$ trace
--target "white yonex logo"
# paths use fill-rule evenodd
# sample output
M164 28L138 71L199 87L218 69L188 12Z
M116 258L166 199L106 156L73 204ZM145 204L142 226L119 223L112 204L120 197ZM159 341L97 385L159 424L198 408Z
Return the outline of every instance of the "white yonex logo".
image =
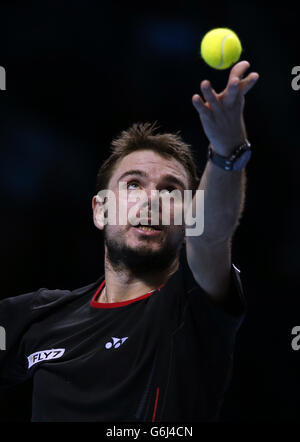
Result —
M121 346L128 338L129 337L120 338L112 337L113 342L108 342L105 344L105 348L108 349L112 348L117 348Z
M47 360L56 359L62 357L65 351L64 347L63 349L55 349L39 351L34 353L27 357L28 361L28 369L32 366L39 362L41 362Z

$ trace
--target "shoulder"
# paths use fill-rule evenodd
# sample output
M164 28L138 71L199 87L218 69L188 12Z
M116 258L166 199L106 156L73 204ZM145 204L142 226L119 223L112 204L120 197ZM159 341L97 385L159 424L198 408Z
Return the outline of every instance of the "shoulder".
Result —
M237 326L242 322L246 313L247 306L244 289L241 278L241 271L233 264L231 264L230 285L228 296L226 298L226 303L221 304L214 302L211 296L207 294L203 288L196 281L188 264L186 256L185 249L183 249L180 258L180 270L182 274L182 278L184 282L185 292L189 302L196 309L195 312L200 309L210 315L215 317L217 321L236 323Z
M52 289L44 288L40 289L36 292L32 306L33 310L35 311L40 309L49 308L56 306L62 305L83 296L87 293L91 291L94 287L96 288L98 284L98 279L97 281L82 287L71 290L69 289Z
M72 290L68 289L58 289L40 288L35 291L11 297L6 298L0 301L0 312L4 312L12 311L15 315L19 310L24 314L62 305L87 293L97 287L102 278L102 276L94 282L84 286Z

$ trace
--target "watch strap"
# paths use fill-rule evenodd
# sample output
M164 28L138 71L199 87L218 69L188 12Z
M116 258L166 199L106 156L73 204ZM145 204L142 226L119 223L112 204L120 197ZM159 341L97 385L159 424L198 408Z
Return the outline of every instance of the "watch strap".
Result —
M229 157L225 157L214 152L210 145L208 151L208 158L216 165L226 171L236 170L240 170L245 167L250 159L251 155L251 144L247 139L245 142L237 147Z

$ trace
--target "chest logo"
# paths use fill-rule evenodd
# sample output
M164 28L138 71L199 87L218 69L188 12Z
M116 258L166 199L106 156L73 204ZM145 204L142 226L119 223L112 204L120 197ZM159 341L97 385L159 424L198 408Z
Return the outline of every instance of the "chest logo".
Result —
M129 337L120 338L112 337L112 341L114 342L108 342L105 344L105 348L107 349L116 348L120 347L128 338Z
M64 347L59 349L55 349L39 351L31 354L31 355L27 357L28 361L28 369L37 363L50 360L55 359L62 357L65 351Z

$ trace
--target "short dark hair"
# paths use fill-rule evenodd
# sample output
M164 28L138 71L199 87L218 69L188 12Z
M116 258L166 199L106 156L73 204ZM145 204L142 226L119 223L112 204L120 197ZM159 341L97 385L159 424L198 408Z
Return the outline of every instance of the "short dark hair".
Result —
M111 154L103 163L98 171L96 183L96 193L107 188L110 180L120 160L129 154L137 150L146 149L152 150L166 158L173 158L183 165L189 177L189 185L193 195L198 187L200 181L198 176L197 167L190 146L183 141L179 133L155 133L158 128L157 123L134 123L129 129L122 131L120 135L111 142L110 148Z

